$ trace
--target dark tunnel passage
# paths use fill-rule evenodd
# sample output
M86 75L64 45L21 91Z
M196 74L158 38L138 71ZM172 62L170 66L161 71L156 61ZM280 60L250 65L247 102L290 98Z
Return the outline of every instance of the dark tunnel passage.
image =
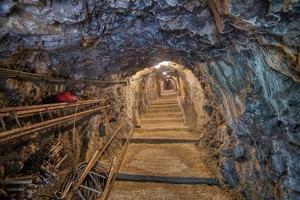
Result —
M162 80L163 84L163 89L166 90L175 90L174 81L173 83L172 79L167 79L169 78Z
M296 200L300 198L300 3L296 0L136 0L89 0L85 1L31 0L5 0L0 3L0 199L211 199Z

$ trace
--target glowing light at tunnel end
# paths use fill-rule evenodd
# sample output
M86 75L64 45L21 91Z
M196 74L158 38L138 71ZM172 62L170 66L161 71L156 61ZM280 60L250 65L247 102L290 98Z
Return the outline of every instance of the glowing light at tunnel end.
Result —
M166 66L171 65L172 62L166 61L162 61L164 62L161 62L158 64L154 66L154 68L159 69L160 67L165 65Z

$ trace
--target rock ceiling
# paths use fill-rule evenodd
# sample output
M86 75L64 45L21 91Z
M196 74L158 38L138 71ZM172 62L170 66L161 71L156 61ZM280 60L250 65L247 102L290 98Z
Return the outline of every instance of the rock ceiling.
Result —
M170 60L191 67L198 63L219 59L230 52L251 50L257 46L268 48L271 46L284 54L287 59L292 63L289 70L295 70L299 73L299 32L300 26L299 9L300 3L296 1L280 1L254 0L250 1L240 0L213 0L209 1L201 0L107 0L67 1L49 0L45 1L33 0L22 0L16 1L6 0L0 2L0 66L7 68L14 68L28 71L52 74L73 78L103 78L103 74L136 69L154 65L163 60ZM294 77L296 72L292 72Z

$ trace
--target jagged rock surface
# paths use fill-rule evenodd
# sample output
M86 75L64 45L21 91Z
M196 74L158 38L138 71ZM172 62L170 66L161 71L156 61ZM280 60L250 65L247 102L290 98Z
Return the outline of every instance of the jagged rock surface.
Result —
M206 81L216 102L214 109L221 112L227 125L233 132L222 131L220 155L221 171L225 183L238 187L251 199L297 199L300 195L300 156L299 152L300 148L300 55L299 51L300 39L300 2L296 0L291 1L263 0L212 0L208 1L198 0L145 0L133 1L129 0L47 1L15 1L8 0L0 2L0 66L28 71L72 78L104 79L108 74L121 73L125 76L145 67L152 66L163 60L171 60L191 69L198 78Z

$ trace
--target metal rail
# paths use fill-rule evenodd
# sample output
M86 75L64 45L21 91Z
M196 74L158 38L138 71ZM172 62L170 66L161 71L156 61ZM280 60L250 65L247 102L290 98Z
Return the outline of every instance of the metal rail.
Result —
M48 104L31 106L15 107L0 109L0 119L1 123L0 142L5 142L27 135L39 132L71 121L75 122L79 119L90 114L96 113L106 109L110 107L106 99L101 99L99 100L95 100L81 101L74 103L67 104L67 103L52 104Z
M96 151L93 156L88 163L83 163L78 166L67 178L59 191L56 192L54 196L58 199L79 200L103 200L107 199L115 179L121 163L126 151L128 145L132 136L132 131L128 131L128 127L126 122L122 120L122 122L107 142L101 149Z
M121 164L126 153L127 149L132 137L133 133L133 131L131 131L129 135L129 137L126 141L123 148L122 149L119 157L115 164L115 166L111 172L110 177L107 182L107 184L105 188L104 189L103 193L100 198L97 199L100 200L107 200L111 192L111 190L114 184L115 180L117 176L117 174L121 166Z
M108 100L106 99L101 99L97 100L93 100L81 101L73 103L61 103L45 104L29 106L15 107L4 108L0 109L0 117L8 117L15 113L19 116L17 117L24 117L36 114L42 112L47 112L56 110L64 108L71 108L73 107L86 105L90 104L104 102Z

